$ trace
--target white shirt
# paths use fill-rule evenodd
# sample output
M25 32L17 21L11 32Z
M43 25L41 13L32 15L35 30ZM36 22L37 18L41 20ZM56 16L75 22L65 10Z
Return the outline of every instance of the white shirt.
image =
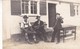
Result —
M30 23L28 20L27 22L23 21L22 23L21 21L21 28L25 28L32 25Z
M40 21L38 21L38 24L40 24Z

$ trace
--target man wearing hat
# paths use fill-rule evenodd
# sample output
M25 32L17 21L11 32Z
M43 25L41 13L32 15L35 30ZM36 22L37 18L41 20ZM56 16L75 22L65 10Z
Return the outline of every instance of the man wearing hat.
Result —
M33 37L33 33L31 32L32 30L31 29L31 25L29 21L28 22L28 17L29 16L25 15L23 17L23 22L21 23L22 35L26 37L23 37L26 39L28 43L32 43L34 41Z
M46 40L45 32L44 27L44 22L40 20L40 16L38 16L36 17L37 21L33 24L33 27L36 32L36 39L38 43L40 40Z
M54 31L52 35L52 42L56 41L55 40L55 36L57 39L57 43L61 42L60 41L60 31L62 28L61 22L62 23L63 23L63 19L58 12L57 14L56 12L56 21L54 27L53 26Z

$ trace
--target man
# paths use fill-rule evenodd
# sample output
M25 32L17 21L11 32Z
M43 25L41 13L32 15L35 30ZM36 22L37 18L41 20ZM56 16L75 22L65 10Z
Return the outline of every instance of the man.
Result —
M36 32L36 39L38 43L40 40L44 40L45 42L46 39L44 27L44 22L40 20L40 16L38 16L36 17L37 21L34 23L33 27Z
M60 41L60 31L62 28L61 22L62 23L63 23L63 19L58 12L56 15L56 20L55 24L53 28L54 28L54 31L52 37L52 42L56 41L55 40L55 36L57 39L57 43L61 42Z
M24 19L22 23L21 22L21 26L22 34L27 41L28 43L32 43L34 41L33 36L33 35L32 31L33 33L30 22L28 21L28 17L25 15L24 14L23 19Z

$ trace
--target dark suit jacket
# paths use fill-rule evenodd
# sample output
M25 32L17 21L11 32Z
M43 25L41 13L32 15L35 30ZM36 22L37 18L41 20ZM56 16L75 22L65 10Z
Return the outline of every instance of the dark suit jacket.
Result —
M41 31L45 30L44 29L44 22L40 20L40 24L38 24L38 21L35 22L32 27L34 28L34 26L38 26L39 25L40 26L38 30Z
M62 27L61 23L63 23L63 19L61 18L57 18L56 20L55 29L62 29Z

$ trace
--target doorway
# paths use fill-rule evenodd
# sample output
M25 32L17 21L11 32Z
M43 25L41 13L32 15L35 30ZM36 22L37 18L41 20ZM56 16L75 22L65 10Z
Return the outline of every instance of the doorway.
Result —
M56 4L48 3L48 15L49 23L49 27L53 27L55 23L56 19Z

